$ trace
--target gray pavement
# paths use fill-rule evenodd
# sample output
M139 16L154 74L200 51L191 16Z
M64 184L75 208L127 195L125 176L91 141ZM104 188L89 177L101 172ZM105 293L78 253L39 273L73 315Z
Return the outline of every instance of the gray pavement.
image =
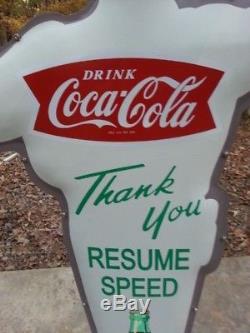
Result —
M12 272L0 272L0 333L90 333L85 315L77 292L71 269L67 268L61 268L57 269L52 269ZM250 257L238 258L223 259L219 268L216 272L207 277L198 314L196 320L193 333L250 333Z

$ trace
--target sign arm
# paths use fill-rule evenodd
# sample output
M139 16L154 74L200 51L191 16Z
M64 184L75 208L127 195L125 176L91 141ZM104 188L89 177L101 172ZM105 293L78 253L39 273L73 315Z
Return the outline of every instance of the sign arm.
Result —
M176 1L179 8L188 8L190 7L195 8L200 7L205 5L214 4L227 4L232 6L236 6L242 8L248 8L250 7L250 3L246 3L248 2L244 0L174 0Z
M64 24L70 24L76 21L82 20L90 16L94 12L98 5L99 0L88 0L84 8L77 12L69 15L66 15L55 12L45 13L39 14L29 20L28 22L19 32L14 35L12 40L0 47L0 58L12 47L18 42L20 41L24 34L32 29L36 26L47 21L55 21L60 22Z

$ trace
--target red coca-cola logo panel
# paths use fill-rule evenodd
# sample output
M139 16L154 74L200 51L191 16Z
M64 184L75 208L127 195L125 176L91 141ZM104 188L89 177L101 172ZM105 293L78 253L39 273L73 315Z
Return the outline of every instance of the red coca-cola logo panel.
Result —
M83 140L125 142L158 140L185 136L210 130L216 127L208 102L223 75L223 71L191 64L165 60L145 59L136 59L106 59L80 62L59 66L28 75L24 78L40 104L34 130L56 136Z

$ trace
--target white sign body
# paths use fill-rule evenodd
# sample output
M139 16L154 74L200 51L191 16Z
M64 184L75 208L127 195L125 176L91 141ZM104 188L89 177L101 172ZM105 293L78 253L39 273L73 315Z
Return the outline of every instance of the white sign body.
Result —
M115 0L103 0L95 4L85 18L68 24L53 20L36 25L25 33L20 41L3 54L0 60L0 140L5 143L20 138L24 141L32 168L42 181L62 191L68 205L68 220L65 230L72 256L72 262L82 296L86 302L94 333L129 332L129 312L102 311L100 301L120 293L129 298L151 299L150 312L150 325L153 333L182 333L191 331L194 309L197 305L205 272L216 266L221 249L221 240L224 230L224 209L217 200L216 174L237 106L247 107L247 94L250 89L250 25L250 9L225 4L214 4L196 8L180 9L175 1Z

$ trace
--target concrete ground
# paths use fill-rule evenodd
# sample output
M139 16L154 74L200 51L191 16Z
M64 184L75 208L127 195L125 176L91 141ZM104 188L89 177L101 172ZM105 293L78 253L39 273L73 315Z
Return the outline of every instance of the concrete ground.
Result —
M83 309L80 302L71 270L67 268L60 268L58 269L52 269L12 272L4 272L0 273L0 333L90 333ZM207 278L194 328L192 333L250 333L250 257L238 258L223 259L221 264L218 270Z

